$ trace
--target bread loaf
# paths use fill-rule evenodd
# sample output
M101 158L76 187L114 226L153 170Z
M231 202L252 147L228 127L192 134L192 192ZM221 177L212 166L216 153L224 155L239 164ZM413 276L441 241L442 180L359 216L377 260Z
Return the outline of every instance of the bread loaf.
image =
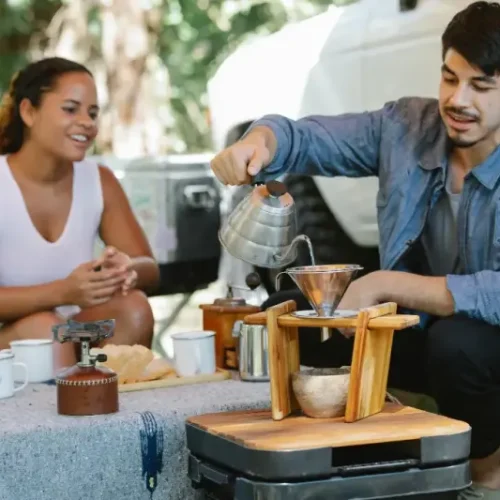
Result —
M127 384L155 380L169 376L175 377L177 375L173 367L166 360L159 358L155 359L152 351L141 345L119 345L109 344L101 348L92 349L92 354L102 353L107 355L107 361L98 364L108 367L118 375L119 384Z

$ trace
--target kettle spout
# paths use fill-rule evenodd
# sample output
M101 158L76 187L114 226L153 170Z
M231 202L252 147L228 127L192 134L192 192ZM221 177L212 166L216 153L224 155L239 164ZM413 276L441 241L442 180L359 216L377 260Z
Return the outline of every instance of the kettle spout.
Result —
M311 260L311 265L315 265L315 260L313 251L312 244L308 236L302 234L295 237L290 244L286 250L283 255L278 255L274 257L277 263L283 262L283 263L287 262L290 254L297 246L299 242L305 242L308 248L310 260Z
M276 262L286 262L290 253L292 252L299 242L305 242L307 245L312 266L316 265L311 241L306 235L301 234L294 238L284 254L285 255L279 256L275 256ZM285 270L277 274L275 278L275 288L278 292L280 289L280 280L283 275L289 273Z

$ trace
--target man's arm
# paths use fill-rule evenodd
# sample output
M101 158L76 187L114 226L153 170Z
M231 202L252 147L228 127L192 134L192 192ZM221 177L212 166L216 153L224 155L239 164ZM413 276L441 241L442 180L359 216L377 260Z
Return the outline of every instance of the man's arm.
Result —
M374 277L369 288L377 291L377 302L393 301L403 307L438 316L448 316L454 314L463 314L471 318L477 319L493 325L500 325L500 272L485 270L473 274L463 275L449 275L441 277L431 277L396 271L380 271L373 273Z
M266 128L272 133L272 138L267 133L266 142L272 158L268 166L257 175L256 180L265 181L287 173L310 175L358 177L378 175L379 154L381 138L383 134L383 118L395 104L390 103L380 110L369 112L345 114L336 116L310 116L295 121L279 115L268 115L253 123L241 139L250 138L257 127Z
M447 275L447 286L454 300L455 308L455 313L467 315L467 316L484 321L493 325L500 326L500 272L485 270L473 274L463 275Z
M378 302L396 302L399 306L437 316L448 316L454 313L455 307L454 299L452 294L448 289L446 277L432 277L396 271L377 271L379 276L377 280L380 287Z

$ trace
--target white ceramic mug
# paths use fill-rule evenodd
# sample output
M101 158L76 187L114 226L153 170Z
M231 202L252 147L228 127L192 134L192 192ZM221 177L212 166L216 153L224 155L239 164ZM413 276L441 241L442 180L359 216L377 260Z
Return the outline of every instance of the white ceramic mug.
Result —
M54 378L53 339L25 339L10 342L11 349L15 356L15 360L25 364L28 370L28 383L36 383L45 382ZM18 367L14 368L14 381L18 382L24 379Z
M206 374L212 374L216 372L215 359L215 331L192 331L190 332L181 332L170 335L173 341L174 361L176 371L179 376L192 376Z
M28 382L27 377L28 377L26 364L14 362L14 353L10 350L0 350L0 399L8 398L14 395L14 393L19 391L25 388ZM19 387L15 387L13 375L14 367L18 367L24 369L24 379L22 383Z

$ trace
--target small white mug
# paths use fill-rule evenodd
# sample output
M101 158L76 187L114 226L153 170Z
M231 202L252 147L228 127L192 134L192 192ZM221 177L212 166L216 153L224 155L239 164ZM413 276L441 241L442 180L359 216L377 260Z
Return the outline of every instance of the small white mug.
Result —
M216 372L215 359L215 331L192 331L190 332L181 332L170 335L173 341L174 359L175 368L177 373L180 377L187 376L193 376L205 374L212 374Z
M26 365L28 372L28 383L36 383L45 382L54 378L53 339L24 339L10 342L10 346L16 360ZM22 373L16 367L14 370L14 381L18 382L23 380Z
M14 393L19 391L25 388L28 382L28 374L26 365L22 363L14 362L14 353L10 350L0 350L0 399L8 398L14 395ZM15 387L13 375L14 366L24 369L24 379L21 386Z

